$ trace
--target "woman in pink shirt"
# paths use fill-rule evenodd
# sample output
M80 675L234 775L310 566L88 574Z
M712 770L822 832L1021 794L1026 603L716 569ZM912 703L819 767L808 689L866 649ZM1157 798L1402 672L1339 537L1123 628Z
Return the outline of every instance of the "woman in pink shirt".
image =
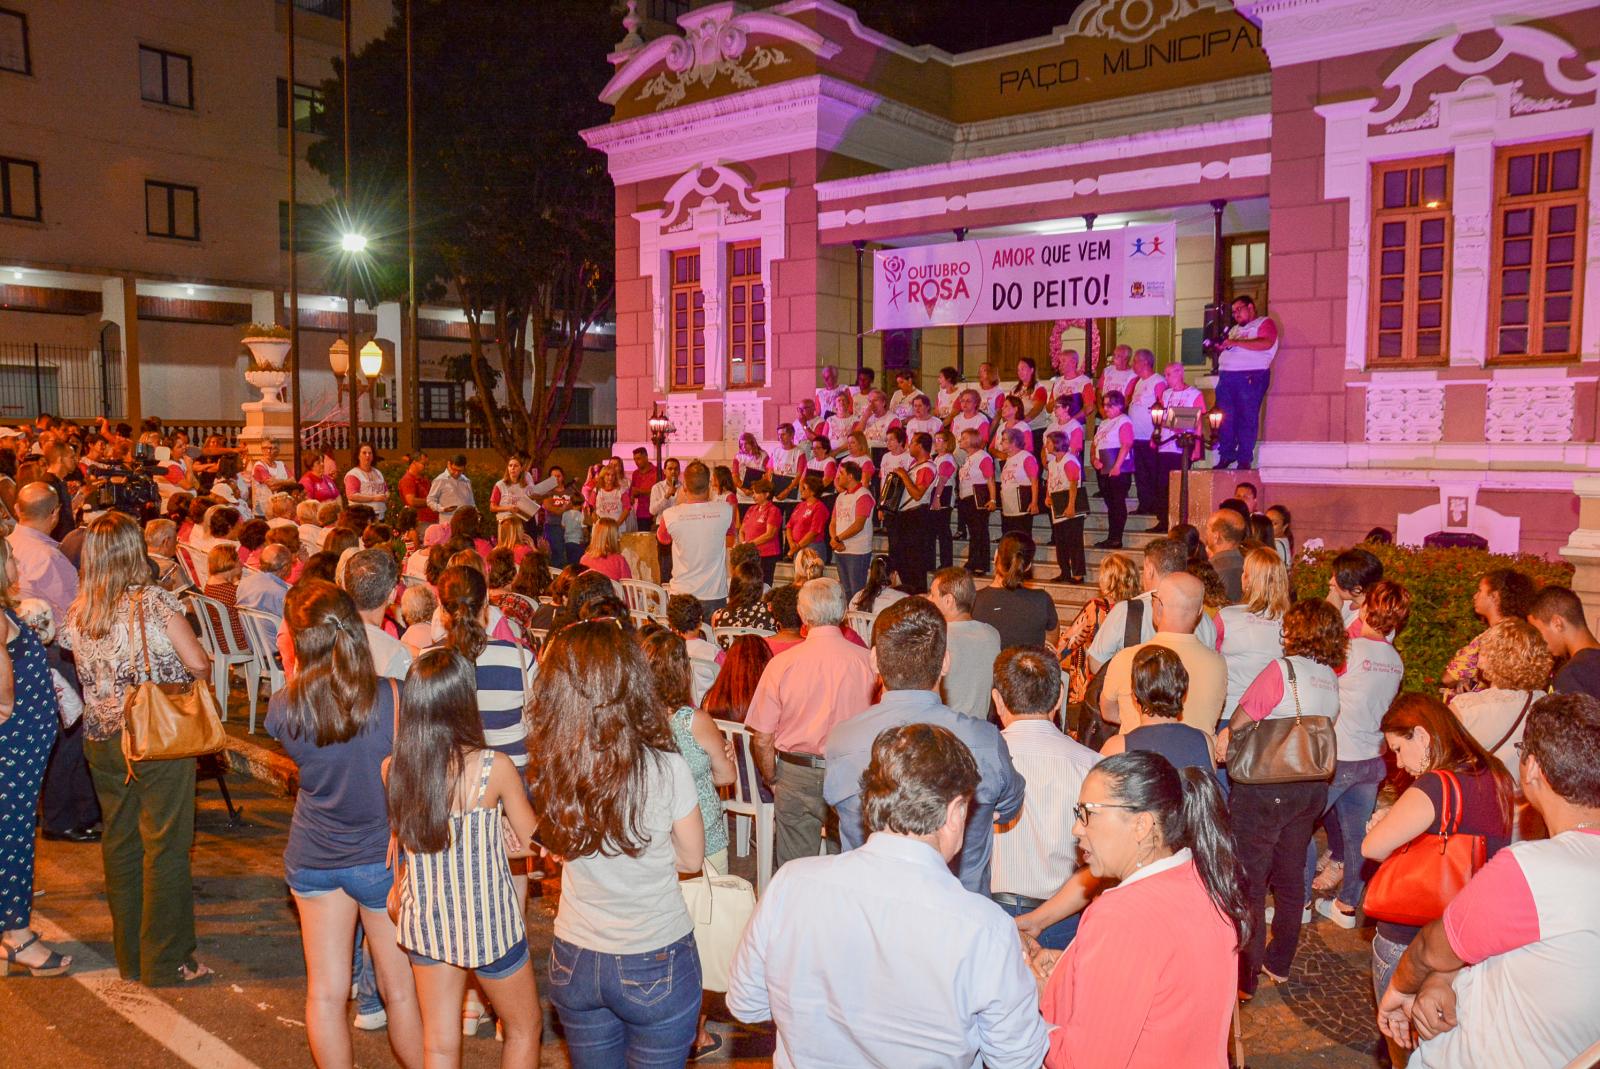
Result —
M764 476L749 488L755 502L746 511L741 523L740 540L756 546L759 553L764 580L768 585L772 584L777 563L782 553L782 539L783 521L780 508L772 502L772 483Z
M325 451L313 455L308 461L305 471L299 481L305 489L307 498L318 502L339 500L340 489L336 480L337 468L336 462L330 453Z
M1171 1069L1175 1066L1225 1068L1239 949L1248 934L1249 919L1223 801L1214 777L1195 767L1179 772L1160 754L1137 750L1101 760L1082 783L1073 829L1093 882L1117 881L1089 903L1074 941L1064 952L1029 947L1032 966L1044 982L1040 1009L1052 1029L1045 1069Z
M787 526L788 549L792 555L809 546L820 550L825 548L829 510L821 499L824 485L821 476L808 475L800 481L800 502L791 514Z
M599 572L615 580L632 579L630 568L621 552L618 521L602 517L594 522L588 548L579 561L580 566Z

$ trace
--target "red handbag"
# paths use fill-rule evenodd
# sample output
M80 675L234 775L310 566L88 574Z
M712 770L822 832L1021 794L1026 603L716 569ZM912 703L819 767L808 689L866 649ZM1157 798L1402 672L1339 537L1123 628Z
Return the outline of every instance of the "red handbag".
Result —
M1384 860L1367 885L1363 910L1370 919L1419 927L1441 917L1447 905L1486 863L1487 842L1485 836L1458 833L1465 803L1461 786L1454 772L1440 771L1442 784L1440 832L1421 834Z

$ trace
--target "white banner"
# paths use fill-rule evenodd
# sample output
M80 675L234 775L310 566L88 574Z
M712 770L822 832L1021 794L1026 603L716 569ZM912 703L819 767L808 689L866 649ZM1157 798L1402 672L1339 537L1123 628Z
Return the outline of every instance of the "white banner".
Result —
M890 249L874 253L873 328L879 330L1027 321L1174 314L1176 224L1169 223L1058 235L1030 235Z

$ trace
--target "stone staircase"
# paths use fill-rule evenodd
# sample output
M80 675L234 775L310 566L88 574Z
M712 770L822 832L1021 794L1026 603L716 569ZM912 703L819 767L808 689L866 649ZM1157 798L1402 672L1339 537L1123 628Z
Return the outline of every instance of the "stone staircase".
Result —
M1142 565L1144 545L1161 536L1145 531L1155 522L1150 516L1130 516L1124 532L1122 550L1093 549L1093 543L1104 539L1108 532L1104 503L1097 498L1091 498L1091 510L1085 525L1085 554L1088 571L1087 581L1082 584L1045 582L1033 584L1051 595L1064 622L1070 621L1097 592L1099 564L1111 553L1121 553L1132 558L1136 565ZM1037 548L1034 570L1037 574L1056 575L1054 552L1050 544L1051 533L1048 517L1041 515L1035 518L1032 532ZM953 563L959 565L966 561L967 541L957 538L954 543ZM775 580L781 585L792 577L792 564L783 561L777 567ZM874 537L874 553L887 553L887 540L880 530ZM1000 538L999 522L997 517L991 521L991 555ZM830 564L825 573L837 578L837 569ZM980 578L979 584L987 583L987 579ZM1129 501L1130 511L1136 503Z

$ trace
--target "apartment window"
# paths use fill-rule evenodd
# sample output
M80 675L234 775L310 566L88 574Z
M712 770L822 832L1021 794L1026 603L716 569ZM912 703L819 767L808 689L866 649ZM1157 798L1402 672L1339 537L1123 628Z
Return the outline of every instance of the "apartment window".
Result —
M296 252L301 253L325 251L327 246L327 236L321 225L323 210L320 206L301 202L296 205L295 220L296 238ZM281 251L289 251L289 206L287 201L280 201L278 205L279 246Z
M313 130L315 121L323 112L325 104L322 92L318 86L295 83L292 104L296 131L309 132ZM287 91L287 80L279 78L277 82L277 124L280 129L286 129L291 105Z
M146 46L139 46L139 57L142 100L188 109L193 109L193 84L192 61L189 56Z
M40 200L39 166L37 162L0 156L0 218L5 218L38 221L42 218Z
M731 246L729 250L728 321L729 385L734 386L758 385L765 382L767 357L767 327L764 283L761 274L761 249L758 241Z
M699 251L672 253L670 302L672 373L672 388L687 390L703 388L706 380L704 295L700 287L701 265Z
M1370 356L1373 364L1440 363L1446 361L1450 271L1451 209L1451 159L1445 157L1381 164L1374 170L1373 285L1370 306Z
M27 16L21 12L0 8L0 70L26 74L32 74L28 31Z
M198 206L198 191L195 187L148 180L145 184L147 235L197 241L200 235Z
M1578 349L1590 142L1586 139L1502 148L1497 158L1493 290L1491 302L1491 358L1509 360L1574 358Z

